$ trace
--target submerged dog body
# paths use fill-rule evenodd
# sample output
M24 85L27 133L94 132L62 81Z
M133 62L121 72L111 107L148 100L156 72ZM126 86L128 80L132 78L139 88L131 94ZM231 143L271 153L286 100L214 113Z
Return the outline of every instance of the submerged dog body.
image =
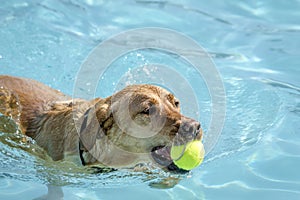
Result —
M33 80L8 76L0 76L0 113L12 117L20 127L21 131L32 138L55 160L70 159L74 162L86 165L99 165L113 168L132 167L140 163L154 163L170 170L177 170L170 157L170 146L175 143L182 144L192 140L200 140L202 135L200 124L194 120L184 116L180 113L179 102L174 96L167 91L159 87L151 85L135 85L129 86L109 97L103 99L99 98L89 101L81 99L73 99L60 92Z

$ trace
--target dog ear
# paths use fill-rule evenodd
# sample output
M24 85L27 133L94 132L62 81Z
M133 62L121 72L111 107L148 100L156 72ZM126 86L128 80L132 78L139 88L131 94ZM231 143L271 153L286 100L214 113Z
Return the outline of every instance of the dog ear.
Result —
M112 115L111 98L110 96L109 98L103 99L101 99L95 103L95 111L97 119L100 125L103 125L108 118Z
M97 139L100 139L105 136L108 129L112 124L112 120L108 119L111 118L110 103L111 102L106 99L101 99L97 101L96 102L96 103L87 110L85 112L81 119L81 123L79 132L81 144L81 148L86 151L91 150L94 146Z

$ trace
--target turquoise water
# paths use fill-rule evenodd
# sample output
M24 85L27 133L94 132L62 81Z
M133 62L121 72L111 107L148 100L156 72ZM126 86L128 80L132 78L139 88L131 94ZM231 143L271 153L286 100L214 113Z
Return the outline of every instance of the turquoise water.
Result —
M204 163L171 189L160 190L149 187L149 178L142 174L125 171L94 175L68 164L46 161L38 158L27 151L40 151L33 141L29 144L23 144L19 139L1 132L0 171L0 199L34 199L46 194L49 180L60 185L66 199L228 199L284 199L295 200L300 198L300 174L298 170L300 163L300 81L299 77L300 37L300 2L296 0L284 1L254 1L256 2L215 0L209 1L149 1L143 0L129 1L111 1L91 0L81 1L69 0L21 1L1 1L0 12L0 73L33 78L71 95L76 76L82 63L92 49L102 41L113 35L132 28L155 27L170 28L191 37L209 52L222 78L226 92L226 119L222 133L217 144L206 157ZM132 52L117 59L110 67L100 83L106 86L97 89L97 96L107 96L113 93L123 73L130 83L134 83L137 77L129 75L132 68L149 63L170 64L190 80L192 85L199 85L201 92L197 92L199 101L200 117L204 130L207 130L210 118L210 97L204 82L186 71L183 67L186 64L174 56L155 51L140 50ZM190 115L194 114L184 103L184 113ZM59 197L60 189L56 187L56 192ZM160 175L151 179L159 179Z

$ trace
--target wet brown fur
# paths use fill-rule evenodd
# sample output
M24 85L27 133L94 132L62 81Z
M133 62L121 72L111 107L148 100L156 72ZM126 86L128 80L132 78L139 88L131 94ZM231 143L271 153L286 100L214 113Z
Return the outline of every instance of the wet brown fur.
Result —
M23 133L35 139L38 145L45 149L48 154L55 160L59 160L71 158L72 161L80 163L79 154L80 149L79 144L81 139L84 144L84 152L83 156L86 164L99 164L111 167L130 167L141 162L148 162L152 160L149 153L153 147L171 142L175 135L183 118L177 105L177 101L173 95L161 88L150 85L137 85L129 86L117 93L107 98L103 99L98 98L90 101L79 99L74 100L60 92L34 80L14 77L10 76L0 76L0 112L5 115L12 117L19 125ZM160 119L154 119L154 126L162 128L155 130L159 133L150 137L149 135L138 137L144 131L143 126L150 130L155 128L149 124L150 118L141 112L151 105L156 105L156 111ZM84 114L89 108L93 112L88 112L88 121L86 127L79 138L79 129L84 118ZM141 129L135 127L133 123L140 125ZM123 109L124 105L128 105L128 109ZM164 124L159 123L163 120ZM99 125L101 128L99 132Z

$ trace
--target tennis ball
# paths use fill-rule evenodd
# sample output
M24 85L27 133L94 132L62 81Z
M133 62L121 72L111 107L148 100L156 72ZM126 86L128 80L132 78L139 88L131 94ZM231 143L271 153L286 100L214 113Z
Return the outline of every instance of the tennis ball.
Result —
M184 145L174 146L174 144L171 148L171 157L175 165L180 168L186 170L190 170L200 165L202 162L204 158L205 151L203 145L201 141L193 141Z

